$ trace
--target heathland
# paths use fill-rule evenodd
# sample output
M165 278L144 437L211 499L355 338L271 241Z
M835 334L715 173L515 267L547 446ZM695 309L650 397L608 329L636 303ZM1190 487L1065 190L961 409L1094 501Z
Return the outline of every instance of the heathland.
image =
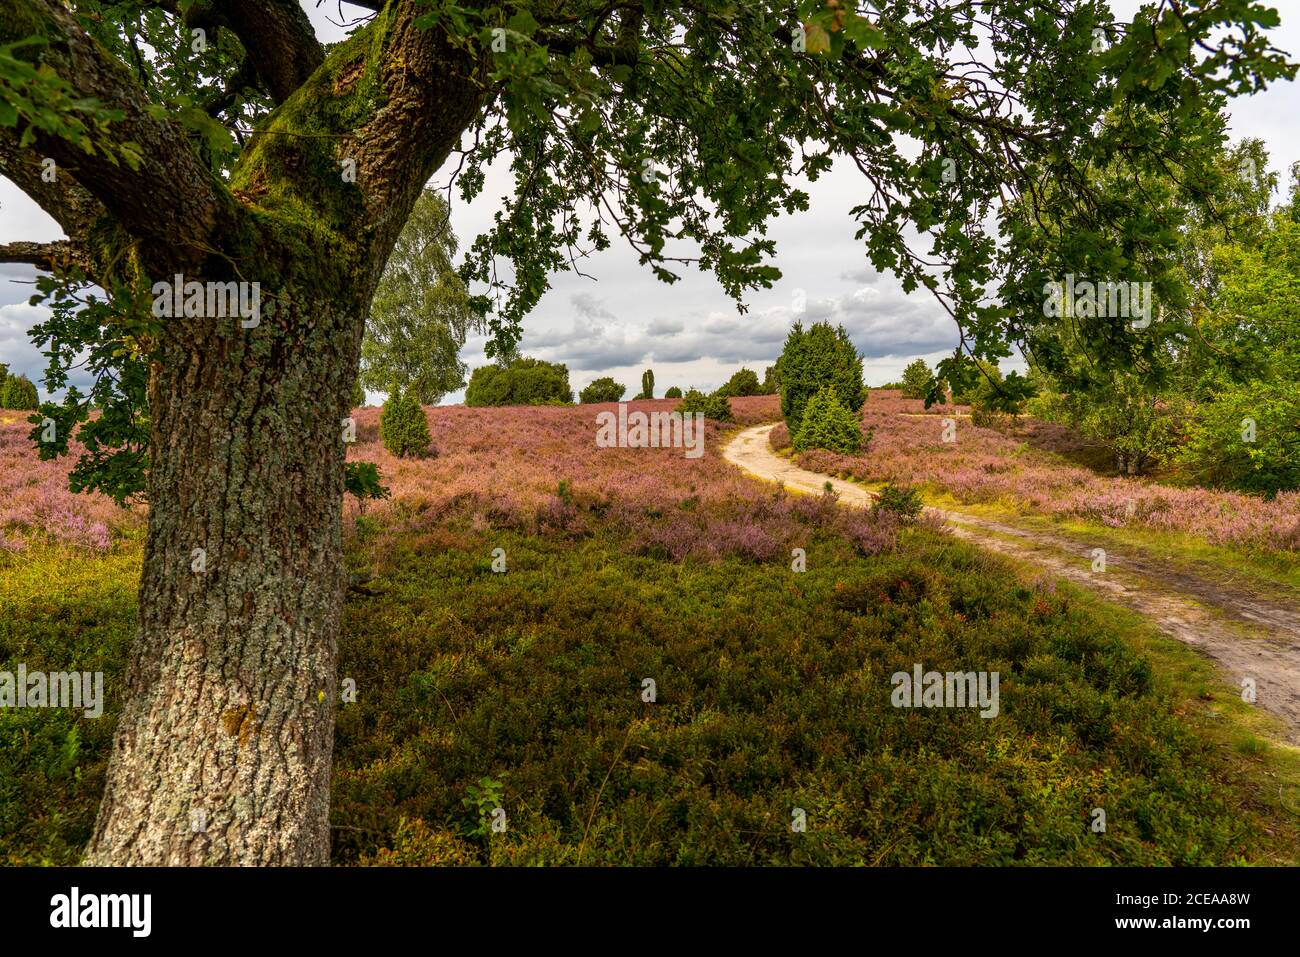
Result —
M378 409L360 409L350 458L377 463L392 498L344 509L342 525L351 572L339 676L356 695L338 706L332 791L332 854L335 864L1276 864L1300 860L1300 771L1282 730L1205 659L1137 614L1033 567L952 537L934 521L842 506L834 494L799 494L744 475L719 453L736 429L780 419L775 396L732 399L737 425L708 424L705 455L695 460L672 448L598 448L595 417L614 406L426 409L436 457L396 460L378 441ZM68 491L64 462L39 462L15 413L0 428L0 666L104 672L106 707L101 719L49 708L0 712L0 863L75 863L91 833L134 627L144 511ZM868 483L903 481L923 487L927 500L1162 549L1174 560L1241 564L1280 588L1296 584L1296 495L1265 501L1109 475L1086 446L1061 428L1028 421L1011 434L973 427L957 413L959 442L943 443L937 415L890 392L873 392L863 415L873 438L861 456L802 453L803 467ZM890 675L924 669L999 672L1001 703L996 719L969 709L893 708ZM636 408L668 411L675 402L643 401Z

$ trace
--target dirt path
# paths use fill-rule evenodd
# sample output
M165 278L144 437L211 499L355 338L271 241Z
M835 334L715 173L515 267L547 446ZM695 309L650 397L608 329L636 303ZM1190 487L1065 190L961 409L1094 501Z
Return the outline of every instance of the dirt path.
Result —
M1252 592L1168 567L1149 556L1118 554L1107 549L1105 572L1093 573L1092 543L1063 535L1029 529L966 514L927 507L926 511L943 518L954 535L1058 575L1142 613L1162 630L1213 659L1234 687L1241 690L1243 679L1254 678L1258 704L1286 721L1288 743L1300 745L1300 604L1279 597L1265 599ZM802 469L772 451L768 439L772 424L740 431L723 449L724 458L754 476L803 492L822 493L828 480L845 505L867 507L875 496L859 485Z

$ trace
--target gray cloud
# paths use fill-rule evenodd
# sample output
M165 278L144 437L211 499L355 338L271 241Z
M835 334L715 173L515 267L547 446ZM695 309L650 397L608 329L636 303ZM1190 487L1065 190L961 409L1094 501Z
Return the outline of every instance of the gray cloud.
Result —
M616 320L616 316L604 307L604 303L589 293L580 291L570 295L570 300L579 315L585 317L593 319L597 318L611 320Z
M41 381L48 361L33 344L28 335L28 330L35 324L48 316L48 311L42 308L29 306L24 302L0 306L0 361L8 365L10 374L23 375L36 384L42 399L49 397L43 386ZM69 380L84 392L92 383L91 377L75 369Z
M886 278L885 274L877 272L867 264L858 268L841 272L840 276L842 280L865 285L873 285L882 279Z
M647 327L646 332L649 337L666 337L675 335L683 331L686 327L682 321L674 319L655 318Z
M550 360L564 363L570 370L600 372L612 368L637 364L643 362L647 354L644 346L638 343L614 341L597 341L589 343L578 343L561 350L555 350Z
M13 295L29 295L35 292L34 282L38 272L34 267L22 264L0 263L0 290L5 298L9 298Z

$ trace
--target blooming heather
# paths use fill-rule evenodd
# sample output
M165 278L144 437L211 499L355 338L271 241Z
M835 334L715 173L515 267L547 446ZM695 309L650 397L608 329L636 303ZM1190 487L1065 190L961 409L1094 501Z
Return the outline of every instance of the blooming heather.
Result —
M956 442L942 442L942 420L967 411L967 407L933 406L926 415L922 401L902 398L897 391L876 391L864 409L864 428L875 433L869 452L855 457L815 449L797 457L803 468L875 482L891 481L925 485L951 494L962 502L999 504L1066 518L1082 518L1112 527L1140 527L1193 534L1212 544L1269 550L1300 550L1300 492L1286 492L1269 501L1246 494L1164 484L1150 479L1106 476L1071 462L1096 450L1062 426L1025 419L1009 434L972 425L969 418L957 415Z
M606 516L627 528L634 548L675 557L731 555L766 561L799 536L803 526L854 522L815 497L780 496L723 462L718 454L722 425L706 422L706 456L692 461L673 449L597 448L596 414L616 407L608 403L576 407L426 408L431 431L443 455L429 460L398 460L383 449L378 436L378 408L357 409L358 442L349 446L349 459L377 462L394 498L367 509L393 535L402 530L428 531L450 518L466 515L473 526L580 535L586 516ZM852 457L814 449L798 457L805 468L872 481L925 484L970 503L998 503L1058 516L1092 520L1111 527L1143 527L1196 534L1210 543L1274 550L1300 550L1300 492L1284 493L1269 501L1239 493L1167 485L1145 479L1102 476L1071 461L1090 448L1063 427L1027 420L1010 435L971 425L969 418L958 418L956 443L943 443L941 421L955 410L938 406L925 415L921 402L878 391L864 408L864 427L875 433L869 453ZM0 420L0 549L18 551L35 542L62 543L100 552L143 522L144 508L120 509L102 495L69 492L66 471L73 457L41 462L28 437L31 426L15 415ZM736 397L731 401L738 422L747 425L779 418L776 396ZM893 531L845 526L865 552L890 546ZM672 411L673 399L633 402L643 411ZM349 529L357 518L355 502L347 501L344 515ZM565 498L556 495L561 480L567 483Z
M349 459L376 462L394 500L370 506L366 513L378 516L386 509L441 513L453 503L477 502L480 509L530 513L555 497L559 482L564 481L579 501L630 504L636 508L665 508L693 496L710 502L765 494L767 490L719 459L720 425L706 421L706 455L699 459L686 459L678 448L598 448L596 415L617 409L615 404L601 403L578 406L532 406L481 408L446 406L426 408L431 432L441 454L436 460L401 460L387 453L378 440L378 409L356 409L357 442L349 446ZM768 422L778 414L775 396L738 398L732 401L740 423ZM675 404L671 399L629 402L634 410L670 412Z
M120 508L104 495L73 493L68 488L68 467L84 449L75 441L70 444L70 456L41 462L29 437L32 426L20 416L9 414L0 419L0 548L10 551L21 551L34 542L66 544L98 552L108 551L115 535L140 526L142 514Z
M604 448L596 446L597 415L616 406L602 402L575 407L436 407L426 409L432 434L442 453L438 459L414 461L391 457L378 441L376 409L356 410L358 442L350 447L349 457L377 463L393 499L371 505L366 512L388 535L406 531L429 532L460 515L475 529L500 528L551 534L581 534L588 516L605 518L625 529L633 551L675 559L735 556L754 561L769 561L788 554L791 546L804 540L808 527L826 527L848 520L843 511L814 497L789 496L744 475L721 459L718 447L724 428L714 421L706 421L706 454L690 460L673 448ZM733 398L733 410L741 425L769 421L780 414L775 396ZM672 411L673 400L639 400L629 404L644 411ZM893 527L876 532L878 548L893 544ZM348 524L355 522L356 505L347 504Z

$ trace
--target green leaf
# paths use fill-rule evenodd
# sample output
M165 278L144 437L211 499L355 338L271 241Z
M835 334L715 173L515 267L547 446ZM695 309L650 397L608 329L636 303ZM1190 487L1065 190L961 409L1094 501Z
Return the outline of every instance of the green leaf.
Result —
M821 25L814 23L805 24L806 49L808 53L817 54L828 53L831 49L831 40L830 33Z
M530 37L538 30L539 25L527 9L521 8L507 21L507 28L518 33Z
M884 33L863 17L853 14L848 20L843 29L844 34L860 48L885 48L887 44Z

